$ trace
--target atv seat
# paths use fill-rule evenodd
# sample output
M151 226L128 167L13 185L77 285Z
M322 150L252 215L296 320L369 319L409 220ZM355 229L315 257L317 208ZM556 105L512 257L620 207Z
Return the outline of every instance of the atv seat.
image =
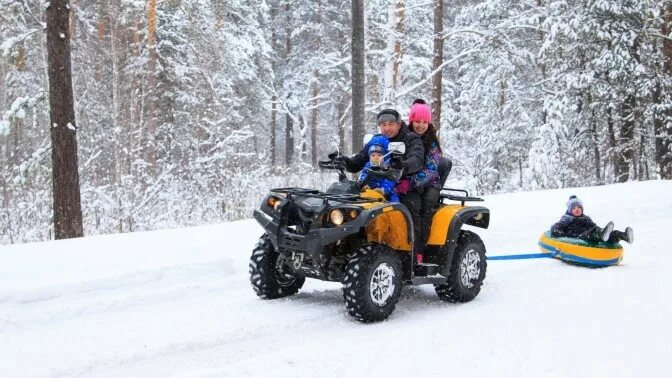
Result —
M444 187L448 176L452 168L452 161L449 159L445 157L441 157L437 168L440 177L441 187Z

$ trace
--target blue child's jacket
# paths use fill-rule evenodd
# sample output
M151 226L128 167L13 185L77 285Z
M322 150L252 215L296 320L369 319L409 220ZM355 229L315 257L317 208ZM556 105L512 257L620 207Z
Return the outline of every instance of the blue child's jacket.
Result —
M373 189L382 188L384 192L386 199L391 202L399 202L399 198L395 190L396 182L383 178L376 177L368 181L366 185ZM382 135L376 135L367 145L367 150L372 146L376 145L381 146L387 151L388 139ZM358 180L362 184L369 174L368 170L371 166L370 160L365 165L358 179ZM385 157L383 164L389 165L389 157Z

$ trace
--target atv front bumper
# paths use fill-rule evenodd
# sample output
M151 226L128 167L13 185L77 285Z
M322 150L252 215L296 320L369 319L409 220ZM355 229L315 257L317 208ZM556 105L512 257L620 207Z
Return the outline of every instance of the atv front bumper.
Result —
M292 233L285 229L280 229L279 223L279 219L268 214L260 210L254 210L254 217L266 231L275 249L279 251L288 250L307 253L312 261L319 261L324 247L348 236L359 232L361 228L365 226L367 220L365 216L343 225L327 228L320 228L311 230L305 235L301 235Z

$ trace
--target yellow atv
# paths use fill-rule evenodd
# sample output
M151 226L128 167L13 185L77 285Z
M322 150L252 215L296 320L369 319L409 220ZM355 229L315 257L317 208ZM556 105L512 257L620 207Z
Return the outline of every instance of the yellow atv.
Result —
M466 224L487 229L489 222L489 209L478 206L465 206L465 202L483 200L468 195L467 191L443 189L432 223L423 264L416 264L412 254L414 242L412 221L409 212L402 203L387 203L380 192L362 187L366 184L347 180L342 163L333 160L320 163L321 168L339 170L339 181L331 185L326 192L300 188L273 188L253 215L265 230L252 254L249 267L251 285L258 296L267 299L280 298L298 293L306 278L343 282L343 294L348 312L359 321L368 322L384 320L393 312L403 285L433 284L439 297L450 302L468 302L478 295L486 273L485 245L475 233L460 229ZM400 171L381 169L369 172L368 177L398 178ZM465 195L454 195L458 191ZM446 203L451 200L460 203Z

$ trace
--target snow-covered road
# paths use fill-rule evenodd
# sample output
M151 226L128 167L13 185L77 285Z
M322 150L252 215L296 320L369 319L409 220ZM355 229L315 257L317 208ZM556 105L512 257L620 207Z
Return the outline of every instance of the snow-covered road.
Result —
M613 218L619 230L630 224L635 230L635 245L626 245L623 264L605 269L588 269L567 265L557 260L491 261L482 293L472 302L458 305L441 302L429 286L405 288L396 310L386 322L367 325L353 321L345 311L339 284L308 280L299 295L269 302L258 299L250 287L247 269L250 252L262 230L253 220L202 227L0 247L0 377L84 376L89 377L205 376L340 377L381 376L462 376L529 377L606 376L615 377L666 376L672 338L670 293L672 288L672 182L653 181L596 187L488 196L484 205L492 209L491 229L477 231L483 238L489 255L537 252L536 242L540 233L560 217L569 194L576 194L584 200L586 213L601 225Z

